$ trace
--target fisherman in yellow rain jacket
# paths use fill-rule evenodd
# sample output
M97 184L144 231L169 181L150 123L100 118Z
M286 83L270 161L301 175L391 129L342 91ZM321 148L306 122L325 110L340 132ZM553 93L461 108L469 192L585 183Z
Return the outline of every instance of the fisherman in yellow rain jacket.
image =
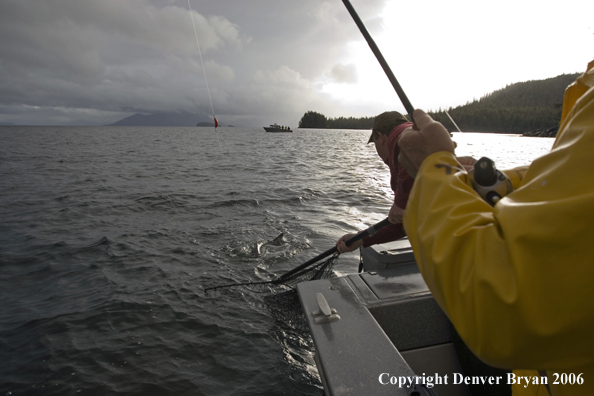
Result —
M412 176L416 176L404 217L404 226L411 242L418 265L436 300L450 319L464 341L479 358L496 367L514 369L516 374L533 378L534 382L512 385L514 395L594 395L594 222L594 60L583 75L566 90L560 129L551 152L535 160L528 168L505 172L514 183L514 191L491 207L473 190L468 174L454 156L454 146L446 129L419 109L413 114L418 130L407 129L398 143L401 151L399 160ZM534 385L538 380L546 371L547 385Z

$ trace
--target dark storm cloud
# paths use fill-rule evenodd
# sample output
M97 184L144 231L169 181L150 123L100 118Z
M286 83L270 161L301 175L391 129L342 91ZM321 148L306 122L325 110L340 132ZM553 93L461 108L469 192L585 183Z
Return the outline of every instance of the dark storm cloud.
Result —
M112 123L127 113L184 110L210 114L210 105L187 1L109 0L94 2L71 0L57 1L5 0L0 5L0 121L28 122L20 114L28 114L30 123L64 122L70 113L73 123L88 118L88 122ZM329 67L338 50L336 42L345 30L338 18L347 18L340 4L309 1L297 2L262 1L246 2L218 2L192 1L193 15L215 111L228 117L228 123L259 125L263 119L273 115L294 119L310 106L329 107L313 88L311 82ZM350 25L350 35L356 33ZM53 108L56 116L51 118Z
M92 1L70 0L1 0L0 5L0 122L28 123L107 124L137 112L182 111L197 112L209 118L212 111L204 77L206 73L214 109L221 122L242 126L260 126L273 121L294 126L305 111L316 110L330 117L372 115L400 105L389 83L340 0L249 0L190 0L204 62L202 68L187 0L110 0ZM494 8L466 0L395 3L384 0L351 0L413 102L428 109L461 104L514 82L549 77L582 70L591 57L584 49L592 47L590 2L569 0L565 7L546 7L534 0L519 3L508 0ZM551 48L564 48L562 56L550 56ZM534 9L539 9L539 17L534 19ZM505 29L501 29L501 21L508 21Z

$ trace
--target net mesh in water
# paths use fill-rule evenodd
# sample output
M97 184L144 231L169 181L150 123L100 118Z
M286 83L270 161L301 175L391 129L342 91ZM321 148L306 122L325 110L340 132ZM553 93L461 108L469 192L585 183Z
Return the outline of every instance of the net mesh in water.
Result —
M303 313L297 292L296 285L302 282L335 277L333 270L339 256L335 254L326 260L304 269L286 277L282 277L269 281L237 283L217 286L204 289L207 294L221 293L226 295L241 297L250 303L261 305L265 306L277 322L281 325L299 332L308 332L306 319Z
M334 277L333 269L338 257L338 250L335 246L288 272L276 279L268 281L238 283L205 288L206 294L216 292L243 296L248 301L265 305L278 323L292 329L302 332L308 332L306 319L302 311L296 289L297 284L303 282ZM390 224L387 218L359 233L345 241L346 245L350 246L357 241L376 232ZM328 257L325 261L320 261Z

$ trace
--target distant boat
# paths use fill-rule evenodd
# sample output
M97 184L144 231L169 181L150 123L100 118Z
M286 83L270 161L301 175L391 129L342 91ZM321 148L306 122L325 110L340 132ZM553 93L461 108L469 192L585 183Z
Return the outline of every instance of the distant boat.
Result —
M272 124L268 127L264 127L265 131L268 132L292 132L292 130L287 126L281 126L277 124Z

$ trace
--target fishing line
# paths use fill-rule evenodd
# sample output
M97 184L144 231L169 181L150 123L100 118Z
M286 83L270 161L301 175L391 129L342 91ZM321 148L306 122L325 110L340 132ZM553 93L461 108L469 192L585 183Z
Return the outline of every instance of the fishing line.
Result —
M201 52L201 48L193 15L193 11L191 5L190 0L188 0L188 6L190 13L192 24L194 31L197 45L205 83L208 96L211 107L212 116L214 120L214 124L215 134L221 157L225 158L226 165L225 170L227 173L228 179L231 180L228 173L230 168L229 160L229 156L224 154L218 134L217 129L218 125L218 121L216 117L209 87L208 80L203 60L203 57ZM230 195L235 195L236 193L232 191Z
M447 110L444 110L445 114L447 115L450 120L454 125L458 131L458 132L462 133L462 132L456 123Z
M191 7L190 0L188 0L188 5L192 22L192 24L194 31L200 59L203 72L207 91L211 107L212 115L215 122L215 132L218 125L211 96L207 77L201 52L201 48L198 37L197 31L194 20L193 16L193 12Z

